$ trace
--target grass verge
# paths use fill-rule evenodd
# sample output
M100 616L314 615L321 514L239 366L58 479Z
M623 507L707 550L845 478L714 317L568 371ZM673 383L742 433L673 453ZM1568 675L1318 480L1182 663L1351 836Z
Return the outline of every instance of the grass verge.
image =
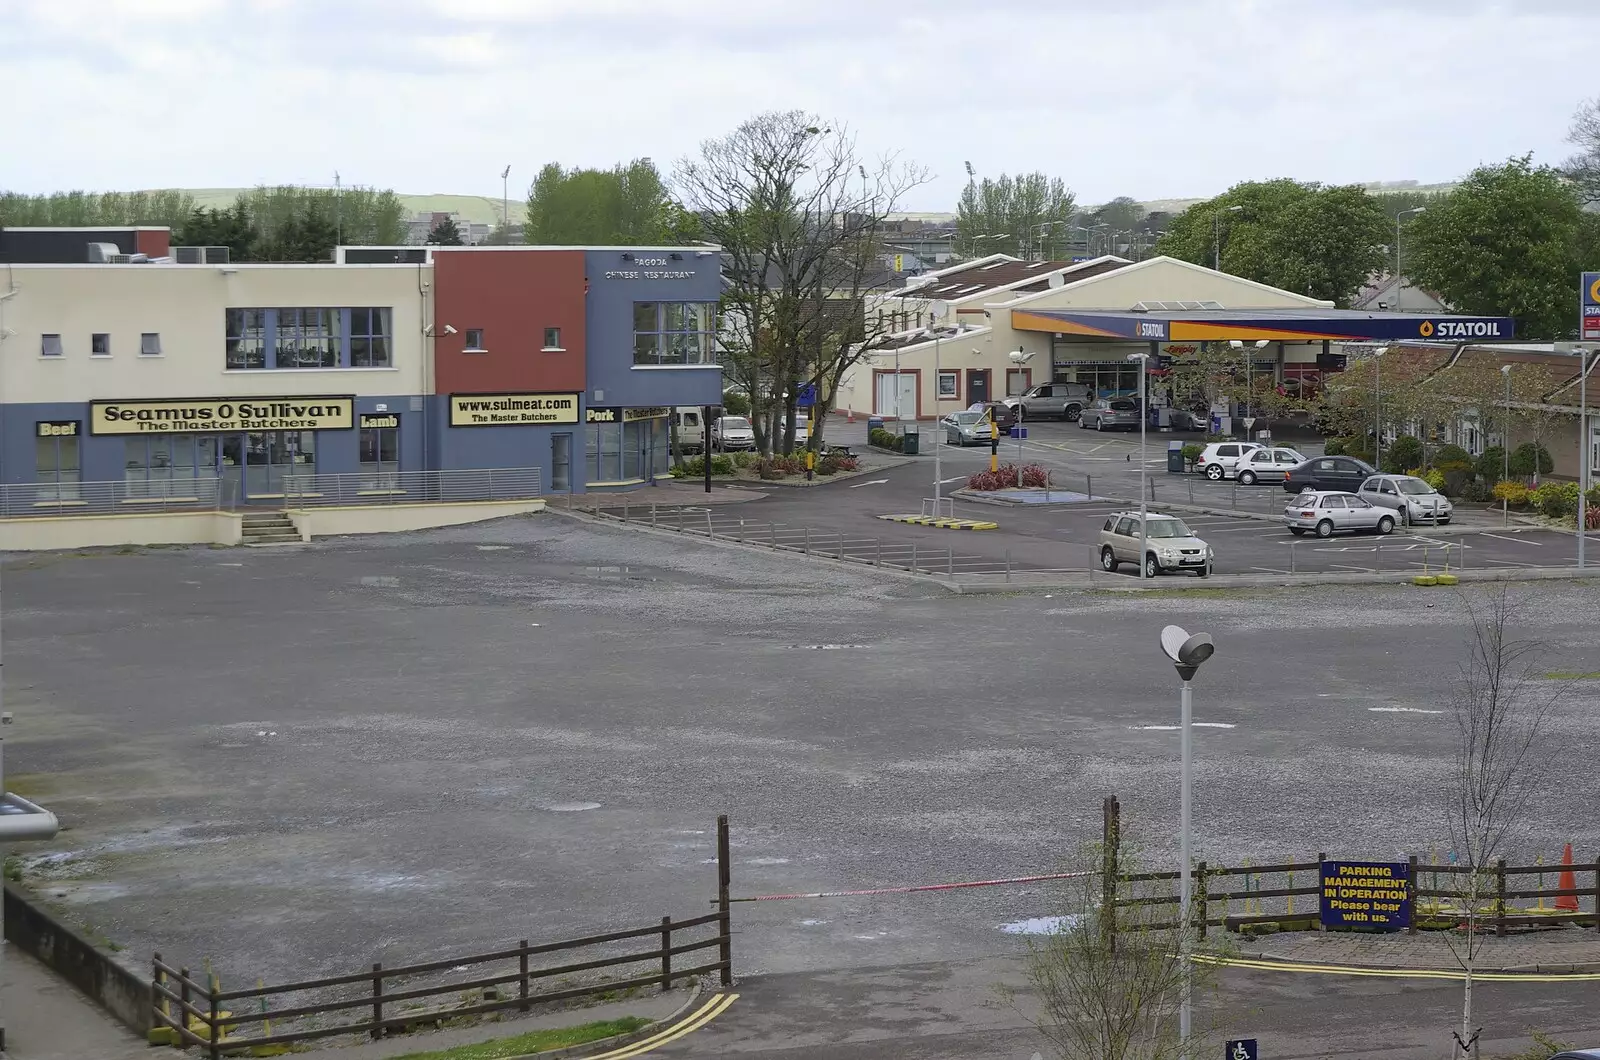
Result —
M634 1032L647 1025L651 1021L638 1017L624 1017L618 1019L594 1022L571 1027L537 1030L514 1036L441 1050L406 1054L394 1060L497 1060L576 1045Z

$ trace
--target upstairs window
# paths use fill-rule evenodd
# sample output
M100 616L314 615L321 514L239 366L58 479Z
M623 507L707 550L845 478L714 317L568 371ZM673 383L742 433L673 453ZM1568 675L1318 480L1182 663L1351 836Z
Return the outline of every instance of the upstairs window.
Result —
M60 334L52 333L41 334L41 341L40 356L48 358L59 358L63 356L63 348Z
M392 308L383 307L339 308L283 308L230 308L225 311L225 365L228 370L376 368L394 367ZM160 355L160 335L152 333L142 336L141 354Z
M640 365L691 365L714 364L715 303L637 302L634 306L634 326L635 338L634 363Z
M98 357L111 357L111 336L107 333L92 333L91 338L91 356Z
M140 356L162 356L160 333L141 333Z
M274 351L274 366L279 369L320 368L341 367L343 349L339 311L331 309L299 309L281 308L276 311Z
M267 331L266 324L267 311L259 309L227 309L226 314L226 368L231 370L260 369L266 368Z
M348 310L350 345L349 365L354 368L391 366L392 314L390 308L353 308Z

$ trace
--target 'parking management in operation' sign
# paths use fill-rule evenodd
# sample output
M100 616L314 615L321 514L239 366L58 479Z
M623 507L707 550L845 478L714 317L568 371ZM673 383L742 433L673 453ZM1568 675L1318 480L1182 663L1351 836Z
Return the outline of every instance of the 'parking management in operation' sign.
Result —
M1600 272L1587 272L1582 274L1580 339L1585 341L1600 340Z
M1406 928L1410 922L1412 899L1407 862L1387 863L1342 861L1323 861L1321 869L1320 921L1325 928L1357 928L1380 931L1391 931Z

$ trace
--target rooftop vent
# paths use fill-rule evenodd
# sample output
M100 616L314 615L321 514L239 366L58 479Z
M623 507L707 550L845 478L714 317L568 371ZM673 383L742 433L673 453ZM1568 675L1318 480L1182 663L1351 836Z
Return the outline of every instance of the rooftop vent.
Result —
M110 263L114 257L126 260L120 249L115 243L99 242L92 242L87 244L87 262L92 263Z

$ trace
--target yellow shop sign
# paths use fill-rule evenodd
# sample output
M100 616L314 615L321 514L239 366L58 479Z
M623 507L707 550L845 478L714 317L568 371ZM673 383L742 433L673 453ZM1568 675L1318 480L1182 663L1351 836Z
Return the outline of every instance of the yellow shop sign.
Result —
M308 396L304 397L221 398L149 401L96 401L90 403L90 429L92 435L111 435L243 431L348 429L354 424L353 397Z

